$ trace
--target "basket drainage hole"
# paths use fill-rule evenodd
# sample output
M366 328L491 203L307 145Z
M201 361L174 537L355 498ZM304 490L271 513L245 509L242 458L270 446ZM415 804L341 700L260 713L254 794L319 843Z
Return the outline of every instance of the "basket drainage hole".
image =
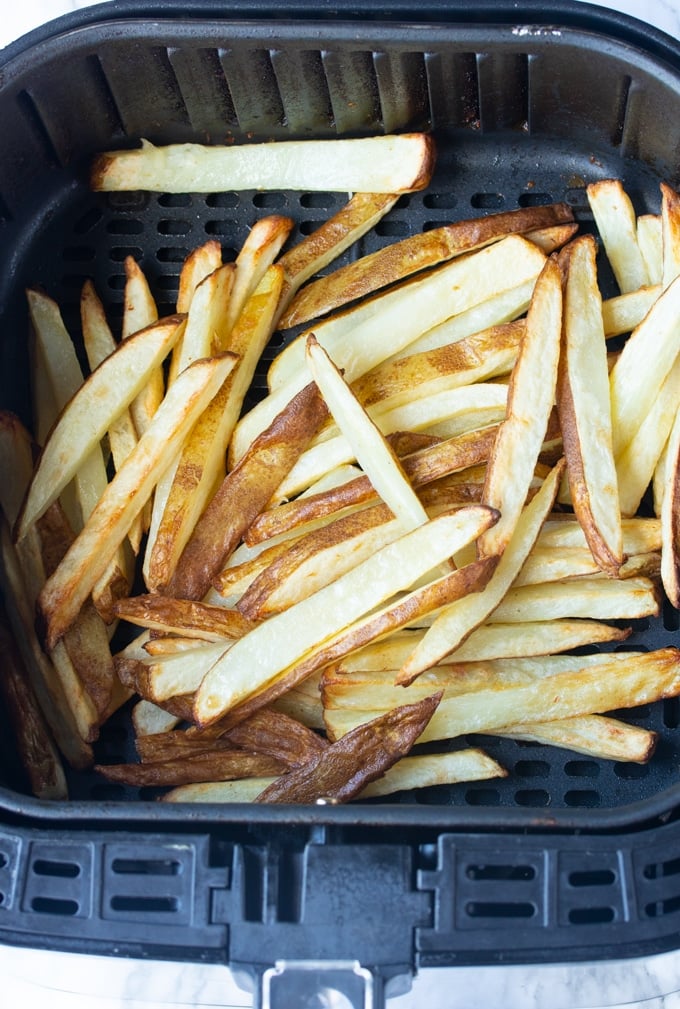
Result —
M75 878L80 875L81 869L79 865L75 863L56 861L41 859L37 859L32 866L32 870L36 875L63 878Z
M658 863L651 863L645 866L643 872L644 877L648 879L653 879L670 876L678 875L680 872L680 858L678 858Z
M132 896L115 896L111 898L110 906L113 911L131 911L160 913L175 912L178 910L178 900L174 897L154 897Z
M77 914L79 910L79 906L77 902L73 900L44 897L35 897L31 902L31 908L34 912L64 916L73 916Z
M536 871L534 867L529 865L502 865L471 865L466 868L466 875L469 879L477 881L530 881L536 878Z
M531 902L471 902L466 905L466 912L470 918L500 918L527 919L533 917L536 912L536 908Z
M615 917L615 912L613 908L609 907L590 907L586 908L575 908L570 911L568 917L571 924L579 925L611 923Z
M644 909L646 916L650 918L662 917L662 916L676 912L680 909L680 895L665 900L652 902L646 905Z
M8 857L4 854L5 853L0 852L0 869L1 869L7 866L9 861Z
M111 867L113 872L117 874L132 874L162 876L175 876L179 874L182 868L180 863L174 860L149 860L114 858Z
M472 196L470 201L472 206L476 209L497 209L503 206L505 202L505 197L499 193L481 192L483 193L477 193Z
M616 874L611 870L584 870L570 872L568 879L571 886L576 887L605 886L612 885L616 880Z

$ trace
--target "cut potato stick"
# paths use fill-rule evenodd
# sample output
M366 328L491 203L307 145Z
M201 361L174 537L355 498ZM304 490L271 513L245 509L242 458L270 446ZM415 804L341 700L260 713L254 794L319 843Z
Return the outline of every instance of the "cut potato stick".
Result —
M229 709L265 686L284 671L302 660L306 653L320 649L324 643L397 593L408 588L450 557L479 534L480 530L497 517L494 512L479 505L432 519L384 547L367 560L295 606L272 617L239 640L206 676L197 693L195 708L196 722L207 725Z
M662 235L661 242L662 264L660 281L665 290L680 273L680 195L666 183L662 181L660 185L661 195L661 229Z
M195 360L215 355L228 349L226 345L228 334L226 320L235 273L234 263L228 263L220 266L206 277L196 286L191 299L181 340L177 348L176 360L173 364L174 377Z
M101 439L121 413L131 402L148 380L149 376L168 354L176 338L179 320L174 317L138 333L122 343L80 385L66 405L50 435L38 462L18 524L17 537L22 539L30 525L36 521L59 496L64 488L78 472L86 458L96 450Z
M145 274L133 256L127 256L124 263L126 277L121 335L124 340L140 330L154 324L158 319L158 311ZM152 373L144 387L130 405L130 409L138 437L146 430L164 395L165 382L162 368L158 367Z
M198 144L178 144L157 147L144 140L140 148L102 153L95 158L90 175L90 184L95 191L144 190L178 193L204 193L246 189L396 193L408 192L424 188L428 185L434 166L435 152L432 137L422 132L397 135L380 135L368 138L254 143L230 146L206 146Z
M306 286L296 297L280 321L281 328L289 328L323 316L335 309L422 270L439 264L463 253L476 249L514 233L522 233L573 220L573 212L567 204L555 204L546 206L525 208L457 222L408 237L361 258Z
M355 192L345 205L310 234L304 237L281 256L278 261L284 270L284 285L280 305L280 314L284 311L302 284L321 271L370 230L388 213L400 198L398 193Z
M162 513L149 537L144 567L146 586L152 590L161 589L169 583L175 572L180 557L217 487L225 476L225 463L228 443L238 418L258 360L271 335L283 281L282 268L275 266L270 268L243 310L233 331L224 334L224 346L219 350L227 350L237 356L237 362L185 441L164 504ZM197 290L190 312L190 317L197 298L208 278ZM213 340L218 327L212 323L208 331Z
M377 494L366 474L316 494L302 495L294 500L263 512L253 522L246 532L246 542L250 545L270 539L305 523L325 517L349 507L373 501L377 498ZM414 487L419 487L449 474L486 461L497 430L493 427L482 431L474 431L428 447L403 458L401 463L406 475Z
M636 224L636 234L638 243L647 274L649 284L658 285L662 284L663 266L663 232L661 216L653 214L647 214L638 216Z
M193 599L202 599L210 587L212 578L217 574L253 519L265 507L276 487L327 415L327 408L314 384L310 383L291 402L288 406L257 439L237 466L227 474L197 523L180 557L166 590L168 594Z
M549 582L538 585L527 585L509 589L500 603L488 618L490 622L541 620L557 618L592 618L598 620L629 620L658 615L659 611L659 596L655 583L647 577L632 577L621 580L600 579L596 576L585 576L562 582Z
M265 788L255 801L285 803L313 802L320 798L331 798L337 801L346 801L357 795L367 784L383 775L387 769L408 753L416 739L421 735L435 711L441 696L436 694L412 704L405 704L356 728L304 766L281 777Z
M135 703L131 713L132 724L137 740L143 736L169 732L177 726L180 721L179 717L168 712L151 701L141 699Z
M637 240L636 215L631 202L619 179L606 179L588 185L586 193L603 244L621 293L635 290L649 283L647 272Z
M0 658L2 662L2 677L0 681L0 692L16 747L17 756L33 795L41 799L62 800L68 798L68 788L60 757L42 711L38 703L8 621L3 612L0 616Z
M623 546L625 554L638 554L661 549L661 527L659 518L636 516L622 519ZM539 534L537 545L540 548L560 549L587 546L585 535L579 523L569 514L559 513L548 518Z
M115 660L121 679L125 678L144 697L157 703L161 703L176 696L192 693L196 690L211 666L223 656L232 645L232 640L223 639L217 642L195 642L194 647L158 656L149 656L142 660Z
M680 276L666 288L628 339L610 372L610 391L614 456L618 458L634 436L652 407L659 389L670 372L678 355L677 320L680 309Z
M602 301L602 316L605 335L607 339L631 332L640 324L660 294L662 289L660 284L646 286L634 291L607 299Z
M517 360L512 372L508 391L506 416L500 425L488 463L482 501L501 512L499 522L481 536L478 545L480 557L502 554L511 538L529 490L554 403L559 360L562 319L562 286L560 270L555 260L549 259L537 279Z
M274 262L293 229L294 222L291 218L280 215L271 215L260 219L254 223L237 255L235 263L235 274L224 323L226 333L230 334L247 301L255 291L267 272ZM227 345L224 349L230 349Z
M565 547L558 551L537 546L532 551L513 584L516 587L544 582L560 581L587 575L596 575L601 569L593 557L589 548ZM628 555L618 571L617 578L622 579L641 574L655 577L659 572L659 556L657 552L652 551L644 553Z
M647 652L632 652L609 656L609 662L595 661L596 656L580 656L581 668L560 672L550 676L550 691L541 678L521 686L487 689L443 699L419 742L455 738L463 734L491 732L513 726L520 711L523 724L555 720L634 707L668 697L677 696L680 691L680 654L676 648L669 647ZM336 739L377 713L354 709L335 709L324 712L330 739Z
M583 236L570 243L565 291L563 346L557 390L557 402L567 467L566 472L572 504L594 558L605 573L615 577L623 561L621 518L616 467L614 459L607 359L596 264L596 244L593 236Z
M661 508L662 549L661 556L661 572L662 582L667 596L676 609L680 609L680 407L679 407L669 436L666 464L666 481Z
M628 724L616 719L600 715L583 716L531 724L519 724L499 730L495 734L508 738L537 742L567 749L595 758L625 762L647 763L654 753L659 735L652 731Z
M190 600L165 596L146 594L119 600L116 604L115 610L116 616L133 624L156 631L212 640L240 637L251 628L251 624L239 611L210 605Z
M529 231L524 233L524 237L536 244L546 255L550 255L565 245L578 231L578 223L569 224L555 225L535 230Z
M358 401L329 356L311 333L307 339L306 354L309 368L338 427L351 446L354 457L368 477L379 496L395 515L405 530L413 528L427 521L427 513L404 473L398 458L376 426Z
M276 780L276 777L262 777L242 778L230 781L204 782L179 786L171 789L159 798L161 802L176 803L236 803L253 802L262 791Z
M210 239L191 251L184 261L180 273L176 306L177 314L188 314L196 289L202 281L222 265L222 252L221 243L216 239Z
M417 645L400 670L397 681L401 685L408 685L424 670L433 665L460 645L470 632L486 620L502 600L532 549L544 520L552 508L565 464L561 462L554 467L541 488L523 510L517 522L512 536L501 557L497 567L485 588L480 592L458 600L443 609L435 618L427 633Z
M151 425L140 439L135 450L107 487L98 504L61 563L45 584L39 598L39 606L45 628L45 639L51 648L69 627L134 520L148 498L159 475L177 450L200 414L224 380L236 360L230 354L196 362L184 371L169 390Z
M324 321L314 328L314 334L350 384L369 370L415 341L417 337L435 325L497 293L500 277L505 290L536 278L546 258L535 246L518 236L510 236L496 244L436 269L424 277L406 282L386 293L372 298L353 309ZM301 334L276 357L267 375L273 391L243 417L235 430L229 458L236 461L253 439L299 388L309 380L309 372L304 363L306 334Z
M126 764L96 765L95 770L107 780L138 787L175 786L196 782L253 776L269 776L285 771L285 765L272 757L261 754L248 753L238 749L215 749L209 752L183 756L179 759L143 764Z
M382 777L373 781L363 788L357 798L364 800L392 794L404 790L454 784L460 782L484 780L507 777L508 773L499 763L478 748L469 748L449 753L416 755L404 757L385 772Z

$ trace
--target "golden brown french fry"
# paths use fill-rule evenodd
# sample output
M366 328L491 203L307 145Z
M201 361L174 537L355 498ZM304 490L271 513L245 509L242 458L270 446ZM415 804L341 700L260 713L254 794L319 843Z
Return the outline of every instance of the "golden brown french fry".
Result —
M157 631L210 640L220 640L226 637L240 637L251 628L251 624L239 611L180 598L174 598L158 594L143 594L120 600L115 605L116 616L131 623Z
M267 776L285 771L285 765L270 756L245 752L238 749L216 749L212 751L191 755L183 755L180 759L142 764L125 764L95 765L94 770L108 780L137 787L174 786L196 782L253 776Z
M130 524L143 506L160 474L181 445L183 440L234 364L233 355L223 355L217 358L196 362L178 376L155 415L152 423L140 440L135 450L107 487L98 504L61 563L45 584L39 598L39 608L45 628L45 640L52 648L69 627L118 547L127 534Z
M585 536L579 523L570 514L558 513L549 517L539 534L537 546L541 548L561 549L587 546ZM623 546L625 554L637 554L661 549L661 526L658 518L637 516L622 519Z
M270 215L260 219L254 223L237 255L235 263L235 274L224 325L226 332L230 333L246 303L257 288L268 270L272 265L289 236L294 224L293 219L280 215Z
M180 273L176 306L177 313L187 314L196 289L203 280L222 265L222 250L220 242L216 239L210 239L191 251L184 261Z
M512 536L501 556L493 575L482 591L455 601L440 611L428 631L401 667L397 680L400 685L408 685L424 670L435 664L446 655L452 652L464 641L468 634L486 620L497 608L520 570L535 542L542 525L553 505L564 467L562 460L554 467L541 488L521 512Z
M514 233L521 234L555 224L573 220L573 212L566 203L546 206L525 208L457 222L411 236L399 242L391 243L379 250L336 270L329 276L322 277L306 286L296 297L280 320L280 328L289 328L321 317L346 304L415 273L476 249Z
M8 715L19 761L30 787L32 794L41 799L62 800L68 798L68 788L61 761L51 733L32 687L22 658L5 614L0 612L0 656L2 663L2 676L0 680L0 691L3 701L3 708Z
M269 269L243 309L233 330L224 334L225 346L221 348L237 356L238 360L218 392L201 416L184 444L157 523L150 532L144 564L145 581L149 589L160 589L170 582L182 554L219 483L224 480L227 447L260 356L271 335L283 281L282 269L276 265ZM215 274L197 288L190 314L203 287ZM214 333L217 329L212 323L207 332Z
M396 135L379 135L367 138L253 143L229 146L190 144L155 146L145 140L138 149L110 151L97 155L91 168L90 183L94 191L145 190L182 193L251 189L287 189L307 191L373 192L400 193L422 189L428 184L434 167L435 151L432 137L424 132Z
M295 803L313 802L322 797L329 797L341 802L353 798L368 784L383 775L387 769L408 753L416 739L422 734L438 705L441 695L436 694L411 704L407 703L356 728L299 769L287 773L265 788L255 801L260 802Z
M123 341L140 330L154 324L158 319L158 310L145 274L133 256L127 256L124 262L126 279L125 286L121 336ZM158 367L151 374L144 387L130 405L130 409L138 437L146 430L164 395L164 380L162 368Z
M527 497L553 408L558 370L562 321L562 286L560 270L555 260L548 259L536 283L517 360L511 374L506 415L499 427L487 468L482 500L500 512L500 521L481 536L478 545L480 556L502 555L511 538Z
M660 186L661 194L662 268L661 284L665 290L680 273L680 195L665 182L661 182Z
M508 773L499 763L479 748L469 748L448 753L415 755L403 757L385 772L383 776L371 782L358 793L358 798L364 800L392 794L398 791L464 782L508 777Z
M583 236L570 243L566 279L562 353L557 390L557 402L567 467L566 472L572 504L594 558L603 571L615 577L624 559L617 475L613 449L607 358L596 263L597 248L593 236Z
M647 763L653 755L658 739L658 733L629 724L616 719L600 715L585 715L550 722L519 724L499 730L495 734L514 739L538 742L567 749L593 757L622 762Z
M624 579L602 579L597 576L583 576L562 582L553 582L510 588L488 619L492 622L496 620L501 622L552 619L557 617L630 620L659 614L659 595L655 583L647 577L631 577Z

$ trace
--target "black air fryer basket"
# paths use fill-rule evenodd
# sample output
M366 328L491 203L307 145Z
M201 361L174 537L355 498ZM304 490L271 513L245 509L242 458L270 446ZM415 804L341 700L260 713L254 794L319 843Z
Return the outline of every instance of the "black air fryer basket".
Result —
M477 214L564 199L585 231L594 230L584 187L593 180L620 176L638 211L658 212L660 179L680 187L680 45L631 19L579 3L395 3L388 5L253 3L110 3L62 18L0 52L0 226L4 254L0 270L0 404L29 421L26 286L40 286L60 304L67 324L76 333L81 283L91 277L113 322L121 316L125 255L135 255L149 278L161 312L172 311L183 257L212 235L230 257L257 218L276 210L295 218L297 235L307 234L345 202L344 194L233 192L185 196L91 193L86 178L93 153L147 139L155 143L271 140L429 130L437 141L437 172L428 190L403 197L380 225L341 259L341 263L404 235ZM28 795L4 728L0 787L0 942L104 954L224 963L258 977L276 961L359 961L375 988L425 967L620 958L675 949L680 920L680 707L677 699L624 713L627 719L659 732L657 753L648 765L609 763L534 744L485 737L483 746L511 772L506 780L434 788L340 807L190 806L159 804L150 792L123 789L87 772L69 772L70 802L39 802ZM626 647L644 649L680 643L678 613L668 606L658 619L639 621ZM101 762L133 759L128 708L109 722L96 749ZM264 388L265 360L251 398Z

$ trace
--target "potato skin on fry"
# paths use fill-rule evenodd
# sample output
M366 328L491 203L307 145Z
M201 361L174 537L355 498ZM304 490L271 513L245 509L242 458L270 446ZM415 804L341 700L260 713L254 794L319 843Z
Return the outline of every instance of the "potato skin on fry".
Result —
M290 772L271 784L256 798L255 802L292 803L312 803L321 798L331 798L341 802L347 801L357 795L369 782L378 778L402 756L406 755L425 728L439 704L441 693L436 693L413 704L405 704L354 729L331 746L315 761L311 761L297 771Z

